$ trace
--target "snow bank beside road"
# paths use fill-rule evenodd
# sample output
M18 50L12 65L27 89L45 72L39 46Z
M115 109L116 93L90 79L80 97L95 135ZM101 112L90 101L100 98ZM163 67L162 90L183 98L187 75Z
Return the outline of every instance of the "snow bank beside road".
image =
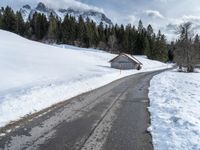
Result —
M137 57L144 65L141 71L132 70L130 71L122 71L120 75L120 70L112 69L110 67L109 60L116 56L105 52L93 49L84 49L66 45L60 45L61 48L27 40L15 34L1 30L0 31L0 79L1 77L0 86L0 127L1 127L7 124L11 121L16 120L24 116L41 110L59 102L66 100L77 95L102 86L122 77L136 73L167 68L168 66L160 62L149 60L143 57Z
M152 126L148 129L152 132L154 146L155 150L200 150L200 73L180 73L173 71L169 71L163 73L156 76L152 79L149 94L150 102L150 106L149 110L151 114L151 122Z

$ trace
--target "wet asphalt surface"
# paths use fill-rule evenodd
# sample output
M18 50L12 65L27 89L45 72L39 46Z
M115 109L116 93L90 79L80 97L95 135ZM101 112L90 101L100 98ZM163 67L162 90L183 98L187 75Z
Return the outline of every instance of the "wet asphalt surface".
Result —
M146 131L150 123L150 117L147 108L149 106L148 91L151 78L162 71L157 72L141 73L118 80L96 90L83 94L54 106L31 116L25 118L4 128L0 129L0 149L5 150L101 150L153 150L151 135Z

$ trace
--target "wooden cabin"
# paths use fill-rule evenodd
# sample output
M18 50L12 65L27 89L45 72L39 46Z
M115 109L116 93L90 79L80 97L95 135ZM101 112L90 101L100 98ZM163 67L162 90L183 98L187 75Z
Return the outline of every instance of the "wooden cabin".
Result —
M119 69L124 70L135 69L139 70L141 69L143 64L138 60L134 57L134 56L123 53L120 54L108 62L112 63L111 64L111 68Z

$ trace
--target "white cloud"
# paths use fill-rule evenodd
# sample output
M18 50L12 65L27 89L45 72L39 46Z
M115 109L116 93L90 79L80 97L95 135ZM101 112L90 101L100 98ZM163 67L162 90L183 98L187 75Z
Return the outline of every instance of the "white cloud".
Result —
M183 15L182 17L176 18L171 18L167 21L169 22L168 26L174 25L178 26L179 25L186 22L190 22L194 25L192 26L200 26L200 17L199 16L187 15Z
M137 22L138 22L139 19L134 15L129 15L127 18L127 22L131 22L129 23L134 24Z
M184 15L182 18L183 21L188 21L198 23L200 23L200 17L198 16L188 15Z
M56 7L57 8L62 8L71 7L84 10L95 10L100 12L104 12L103 9L95 6L86 4L76 0L60 0L55 2L55 0L43 0L43 2L49 5L54 8Z
M170 1L171 0L154 0L157 2L162 2L166 3Z
M159 11L155 10L146 10L145 13L147 15L150 17L156 19L154 18L158 18L163 19L164 17Z

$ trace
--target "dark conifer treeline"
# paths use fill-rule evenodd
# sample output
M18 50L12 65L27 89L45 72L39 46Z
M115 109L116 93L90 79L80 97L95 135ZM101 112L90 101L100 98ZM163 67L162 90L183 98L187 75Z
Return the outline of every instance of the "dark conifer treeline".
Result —
M56 17L52 15L47 19L45 15L39 13L35 13L27 22L24 22L22 15L18 12L14 13L11 7L1 8L0 13L0 29L1 29L13 32L30 39L44 42L64 44L69 44L89 48L89 47L102 49L114 53L118 53L123 52L136 55L141 55L145 54L149 57L147 58L165 61L167 60L167 46L165 36L159 31L156 35L153 30L150 24L146 29L143 25L141 20L137 27L129 25L125 26L123 25L105 26L101 23L97 25L89 19L85 20L80 16L78 20L71 16L66 15L63 21Z

